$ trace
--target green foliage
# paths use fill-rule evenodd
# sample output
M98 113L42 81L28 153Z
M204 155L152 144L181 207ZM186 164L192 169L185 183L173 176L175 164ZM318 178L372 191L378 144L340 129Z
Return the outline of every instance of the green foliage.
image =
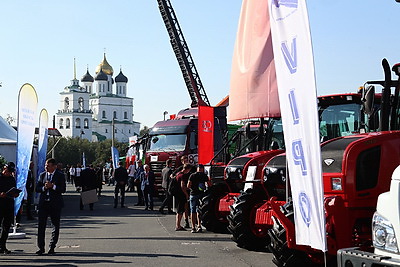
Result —
M140 131L140 132L139 136L143 136L151 130L146 126L144 126Z
M67 138L62 137L58 143L57 143L58 139L49 138L48 147L48 158L52 156L51 150L56 142L57 144L54 151L54 156L57 161L61 162L65 165L70 165L80 163L82 163L82 154L84 151L87 164L103 165L107 162L111 162L111 139L107 139L103 141L97 142L90 142L86 139L74 138L69 137ZM124 156L129 143L114 142L115 147L119 150L120 156Z
M0 173L2 171L3 167L7 164L7 160L1 155L0 156Z

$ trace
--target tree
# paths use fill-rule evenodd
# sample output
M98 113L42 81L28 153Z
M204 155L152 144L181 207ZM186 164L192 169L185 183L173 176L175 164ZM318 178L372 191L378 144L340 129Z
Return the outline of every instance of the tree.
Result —
M149 133L150 129L146 126L144 126L140 131L140 132L139 136L143 136L148 133Z

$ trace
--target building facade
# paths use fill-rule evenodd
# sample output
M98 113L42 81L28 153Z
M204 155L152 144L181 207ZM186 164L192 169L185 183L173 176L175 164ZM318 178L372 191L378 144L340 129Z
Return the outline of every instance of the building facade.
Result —
M114 128L114 139L120 142L128 142L130 136L139 135L140 123L133 121L133 98L127 97L127 88L128 78L123 74L121 69L117 77L113 78L113 69L107 61L105 53L103 60L97 67L95 73L95 77L91 77L88 68L86 74L81 78L82 86L77 79L74 70L74 78L71 82L71 85L64 88L63 92L60 93L60 109L57 114L57 125L59 130L63 136L84 138L93 141L100 141L112 138Z

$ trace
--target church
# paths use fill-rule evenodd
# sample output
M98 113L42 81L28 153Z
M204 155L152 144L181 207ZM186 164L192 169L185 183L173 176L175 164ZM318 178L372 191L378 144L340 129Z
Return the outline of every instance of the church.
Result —
M56 115L57 126L61 134L65 137L76 137L88 139L90 141L100 141L112 138L114 128L114 140L121 142L128 142L130 136L139 135L140 123L133 121L133 98L127 97L127 88L128 78L123 74L121 68L118 75L113 79L114 70L107 61L105 53L103 59L97 67L95 73L95 77L91 76L88 69L79 82L76 78L76 67L74 61L74 76L70 86L66 86L60 94L60 108Z

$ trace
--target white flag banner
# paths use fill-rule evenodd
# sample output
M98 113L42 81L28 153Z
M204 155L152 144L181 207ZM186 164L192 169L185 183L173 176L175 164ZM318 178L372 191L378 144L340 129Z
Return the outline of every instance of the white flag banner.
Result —
M279 98L281 110L289 172L292 195L294 205L296 244L307 245L326 252L325 220L323 202L323 185L322 178L318 112L312 48L307 9L305 0L269 0L269 10Z

